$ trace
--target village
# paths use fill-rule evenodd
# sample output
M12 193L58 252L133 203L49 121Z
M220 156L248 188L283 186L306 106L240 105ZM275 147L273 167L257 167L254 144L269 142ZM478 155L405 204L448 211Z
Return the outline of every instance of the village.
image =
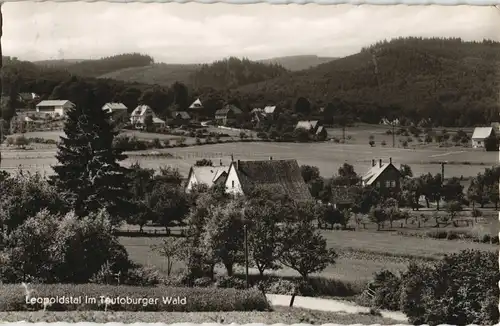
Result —
M499 323L500 273L498 267L500 184L500 123L496 69L500 60L500 48L491 8L368 6L265 6L258 4L238 9L225 4L212 4L205 15L199 4L147 4L76 3L60 4L19 2L0 6L9 24L2 36L0 127L0 322L39 322L56 321L133 323L137 322L230 325L262 324L491 325Z

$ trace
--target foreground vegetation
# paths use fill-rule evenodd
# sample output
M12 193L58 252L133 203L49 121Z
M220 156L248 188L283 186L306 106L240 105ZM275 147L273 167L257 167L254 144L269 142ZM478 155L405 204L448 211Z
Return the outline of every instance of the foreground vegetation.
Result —
M110 322L131 323L140 322L155 323L168 321L170 323L187 323L200 324L210 322L226 324L236 323L240 325L253 323L274 324L278 323L295 324L305 323L310 324L321 324L334 323L350 325L353 324L378 324L383 325L400 324L400 322L374 315L366 314L351 314L335 313L294 308L276 307L273 311L267 312L254 311L244 312L198 312L194 313L166 312L104 312L98 311L88 312L84 311L80 312L73 311L67 312L0 312L0 320L7 322L25 321L30 322L86 322L105 323Z
M29 285L30 288L25 290L20 284L8 284L0 286L2 293L0 300L0 311L35 311L43 309L49 311L90 311L99 310L122 311L177 311L182 312L215 311L265 311L270 309L267 299L259 290L244 290L213 288L192 288L170 287L106 286L108 285L86 284L77 285L71 284L37 284ZM74 300L70 302L50 302L46 303L36 301L40 298Z

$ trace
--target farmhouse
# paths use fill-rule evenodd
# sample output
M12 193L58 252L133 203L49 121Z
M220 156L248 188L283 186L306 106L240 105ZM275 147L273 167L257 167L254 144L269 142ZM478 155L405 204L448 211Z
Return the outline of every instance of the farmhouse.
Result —
M44 100L46 101L42 101L36 105L36 112L39 113L44 113L52 115L66 116L65 115L67 111L75 106L71 101L67 100Z
M193 186L199 184L204 184L210 187L220 183L224 183L228 174L229 166L223 166L222 164L219 166L192 166L190 169L185 190L187 194L192 190Z
M241 161L239 160L231 162L225 184L227 193L246 195L256 186L261 185L272 186L282 190L282 192L288 195L293 199L298 201L311 200L312 197L307 186L302 177L299 165L296 160L271 160L254 161Z
M126 113L128 109L123 103L106 103L102 108L102 110L108 113L114 114L115 113L122 113L122 112Z
M155 115L152 109L147 105L140 105L135 108L131 114L130 121L132 125L144 125L146 120L146 117L150 116L155 117Z
M242 111L234 105L226 105L224 108L220 109L215 112L215 119L217 124L223 125L227 125L228 122L233 122L238 116L242 114Z
M199 119L203 112L204 107L200 99L198 98L189 106L188 111L190 114L194 119L195 120L199 120Z
M485 139L496 134L493 127L476 127L474 130L472 137L472 147L475 148L484 148L484 143Z
M321 123L317 120L310 120L308 121L298 121L297 125L296 125L295 129L305 129L311 132L312 133L316 134L316 133L321 125Z
M394 166L392 162L392 158L390 158L388 163L383 163L381 158L377 163L376 160L372 160L372 165L368 172L362 177L362 182L363 186L374 186L380 190L399 191L401 188L401 174L399 170Z

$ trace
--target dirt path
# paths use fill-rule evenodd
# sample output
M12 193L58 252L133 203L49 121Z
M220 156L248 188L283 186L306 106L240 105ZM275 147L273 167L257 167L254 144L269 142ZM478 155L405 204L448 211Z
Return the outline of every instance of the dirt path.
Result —
M294 302L293 306L299 308L318 310L323 311L353 313L351 314L360 313L365 313L369 312L370 308L357 305L354 303L337 300L325 299L308 297L296 296ZM282 295L268 294L266 295L272 306L289 306L291 295ZM403 313L390 311L381 311L382 317L388 318L406 323L408 322L406 317Z

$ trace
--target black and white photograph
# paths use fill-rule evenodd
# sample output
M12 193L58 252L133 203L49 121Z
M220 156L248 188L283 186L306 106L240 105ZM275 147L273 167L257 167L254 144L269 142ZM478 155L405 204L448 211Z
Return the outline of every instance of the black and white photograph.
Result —
M0 323L29 322L162 323L256 325L284 324L397 325L494 325L499 323L499 250L500 46L500 6L306 5L165 3L39 2L22 1L1 4L0 169Z

